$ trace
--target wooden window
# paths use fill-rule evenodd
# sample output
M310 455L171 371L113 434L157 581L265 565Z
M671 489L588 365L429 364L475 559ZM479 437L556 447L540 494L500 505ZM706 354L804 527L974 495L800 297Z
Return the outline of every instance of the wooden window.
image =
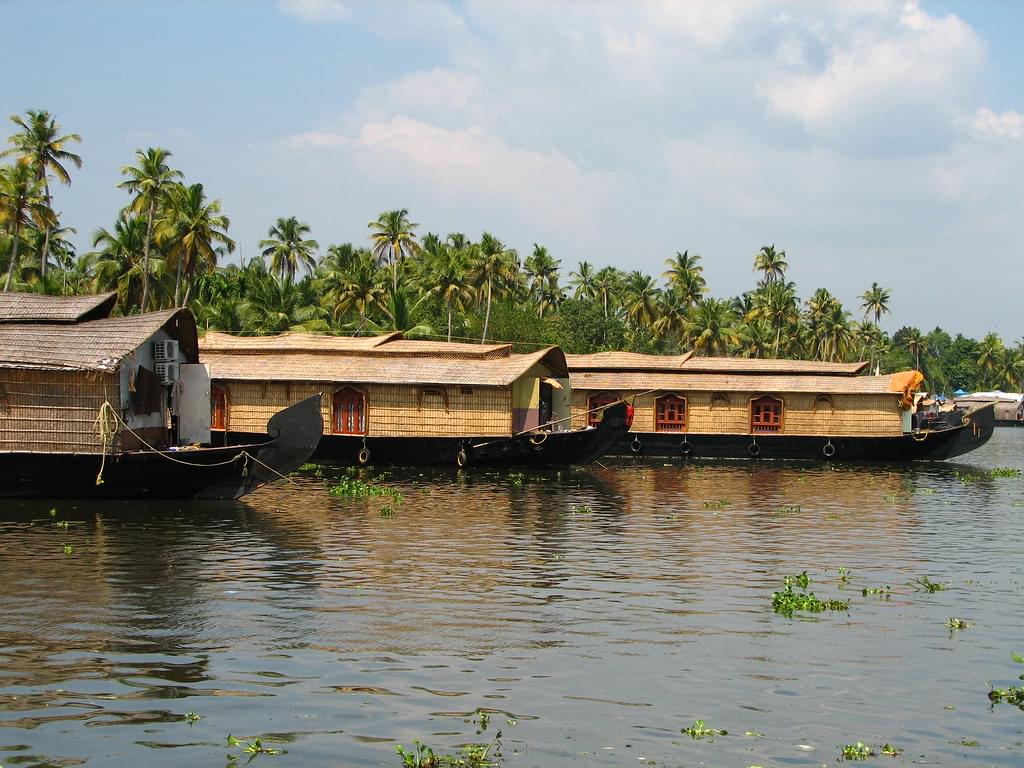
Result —
M721 393L713 393L711 397L710 408L713 409L716 407L723 407L728 408L731 404L728 395Z
M813 407L813 411L817 412L818 411L828 410L831 414L835 409L832 399L829 395L818 395L815 399Z
M662 432L682 432L686 430L687 412L687 399L674 395L666 395L657 398L655 402L655 431Z
M215 384L211 386L211 429L218 430L226 430L228 422L228 402L227 391L225 387Z
M350 387L337 390L333 395L332 408L332 433L337 434L366 434L366 405L363 393Z
M783 401L769 396L763 396L751 401L750 421L752 433L774 433L781 432L783 423Z
M603 392L589 398L587 407L588 411L587 416L587 422L588 426L595 426L601 421L603 414L603 410L595 410L619 401L619 397L611 393Z

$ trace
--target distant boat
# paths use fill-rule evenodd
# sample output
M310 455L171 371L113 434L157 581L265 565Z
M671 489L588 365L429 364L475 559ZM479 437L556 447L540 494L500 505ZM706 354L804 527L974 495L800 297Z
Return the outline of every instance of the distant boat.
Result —
M612 352L587 355L566 355L573 386L573 424L579 426L588 423L602 404L623 398L634 403L635 413L631 430L609 452L615 455L665 457L905 461L920 459L948 459L977 449L991 437L995 420L991 407L954 411L930 422L914 419L914 395L923 378L916 370L881 376L860 376L866 363L823 363L811 361L644 355Z
M323 430L318 396L274 415L262 440L246 445L210 447L211 402L208 369L199 362L195 318L184 308L124 317L109 317L116 294L70 297L1 293L0 298L0 497L125 498L237 498L262 484L288 474L309 458Z
M556 346L525 354L513 353L509 344L468 344L405 339L399 332L373 337L345 337L296 333L265 337L238 337L210 332L200 342L203 358L210 366L214 407L213 429L225 444L256 439L265 432L269 414L315 391L326 391L322 414L327 425L314 459L350 465L365 464L546 467L588 463L604 454L629 428L626 403L604 403L604 423L571 428L571 391L564 353Z
M995 425L999 427L1019 427L1024 426L1024 396L1020 393L1009 393L997 390L993 391L955 394L957 405L970 407L990 403L994 405Z

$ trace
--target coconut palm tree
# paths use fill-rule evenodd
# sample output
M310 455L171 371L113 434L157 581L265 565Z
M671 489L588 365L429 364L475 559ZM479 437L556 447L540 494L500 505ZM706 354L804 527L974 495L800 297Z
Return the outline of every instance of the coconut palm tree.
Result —
M728 354L732 348L739 344L740 338L735 323L736 318L732 312L728 301L709 298L700 301L693 309L686 328L686 333L696 354L712 356Z
M561 291L558 286L558 272L560 261L553 259L545 247L535 243L532 254L525 260L524 267L528 282L529 293L538 306L538 314L542 318L547 307L557 303L558 299L561 295Z
M919 329L915 328L909 328L905 338L905 343L907 348L914 357L916 370L921 371L921 353L925 346L925 340Z
M447 311L447 341L451 342L454 310L464 312L468 303L473 300L473 290L467 278L467 260L465 250L460 250L440 241L436 236L425 236L423 240L422 261L424 265L422 278L418 281L423 294L421 301L431 297L438 297L444 304Z
M870 288L859 297L862 301L861 307L864 311L865 320L869 315L873 315L875 326L879 325L880 317L891 312L888 303L891 297L890 291L880 286L877 282L873 282Z
M688 251L677 252L674 258L665 260L665 265L669 268L662 274L669 287L686 303L691 305L698 302L707 289L706 281L703 275L703 268L699 263L703 257L696 254L690 256Z
M9 167L0 167L0 225L4 226L11 234L12 238L10 257L4 291L9 291L18 261L18 253L24 227L35 225L41 228L48 227L54 223L51 209L46 202L44 182L40 180L28 164L17 163Z
M268 231L268 238L260 241L261 255L270 261L270 271L278 273L282 281L294 282L296 274L300 269L304 269L311 274L316 264L315 251L319 246L316 240L303 238L311 231L309 225L298 221L295 215L287 218L278 218L275 224Z
M82 158L64 148L72 142L81 142L77 134L60 135L61 127L47 111L27 110L25 118L14 114L9 119L22 130L8 139L14 147L2 154L16 154L20 163L28 164L33 168L36 179L42 183L46 208L52 208L52 199L48 183L50 172L63 184L70 185L71 180L65 164L71 163L80 168L82 164ZM45 280L46 270L49 254L49 229L55 223L55 217L51 215L41 224L44 234L43 246L40 256L41 277Z
M778 357L783 328L790 324L798 322L799 316L795 285L791 282L765 282L752 296L753 309L747 314L746 321L761 319L767 322L775 331L775 341L773 347L773 357Z
M657 317L651 326L658 339L681 338L684 332L690 305L680 298L679 294L673 290L662 291L658 298Z
M333 316L336 323L340 323L345 315L354 308L358 313L359 321L355 329L354 335L358 336L367 324L369 312L375 308L383 308L387 291L383 284L372 254L365 252L357 252L357 256L341 276L337 284L329 290L329 303L334 307Z
M1005 349L1002 340L997 334L990 332L980 342L977 361L978 366L984 373L986 383L994 384L996 377L996 371L1000 368L1001 360L1005 353Z
M767 285L783 281L788 265L786 258L785 250L776 250L774 244L762 247L754 257L754 270L763 272L762 284Z
M507 248L500 240L490 233L484 232L471 257L470 270L470 277L476 285L481 295L485 296L486 310L481 343L486 343L495 285L501 290L515 279L519 269L518 255L515 249Z
M157 227L157 240L166 246L168 256L176 268L175 296L175 306L187 306L191 288L192 279L199 271L208 272L215 268L219 255L224 251L231 253L235 248L235 242L225 233L230 224L229 218L221 214L221 204L219 200L207 201L202 184L185 185L175 184L169 188L167 209ZM180 294L183 281L186 285L183 299Z
M656 286L653 278L638 271L632 271L626 278L623 293L623 307L627 321L632 323L634 329L653 326L658 316L658 308L660 289Z
M123 314L128 314L133 307L139 306L143 283L143 255L149 225L145 217L133 217L123 211L112 232L102 227L93 234L92 242L95 259L95 287L97 291L116 290L118 297L118 304Z
M623 284L623 276L616 268L609 266L599 270L593 279L593 283L596 296L600 298L605 319L609 317L610 308L614 305L617 300Z
M392 273L392 291L397 293L399 272L405 258L416 254L419 250L418 238L413 231L419 225L408 220L408 209L404 209L382 212L376 221L367 224L373 232L370 236L373 254L384 263L390 266Z
M142 296L140 309L143 313L147 311L149 296L149 278L150 272L149 261L158 206L162 206L166 198L166 192L172 183L183 178L183 173L168 166L167 161L171 156L171 152L161 147L151 147L145 150L136 149L137 166L123 166L121 173L129 178L117 185L135 195L130 207L138 215L145 213L147 224L142 266Z
M586 261L581 261L578 265L578 270L570 273L570 284L574 289L574 298L579 299L593 299L597 297L597 292L594 282L595 277L592 266Z

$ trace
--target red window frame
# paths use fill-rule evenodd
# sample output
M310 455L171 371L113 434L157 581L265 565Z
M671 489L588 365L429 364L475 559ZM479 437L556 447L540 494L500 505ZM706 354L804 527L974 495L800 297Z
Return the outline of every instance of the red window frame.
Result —
M217 385L211 385L211 430L226 430L228 422L228 403L227 390L223 386Z
M672 394L658 397L655 402L655 432L684 432L687 428L687 417L688 409L687 398Z
M600 422L603 416L603 410L595 410L616 402L620 399L618 396L607 392L602 392L588 398L587 407L587 425L596 427Z
M345 387L335 391L332 400L332 414L331 425L333 434L350 434L365 435L367 431L366 400L364 393L351 387Z
M784 420L784 400L768 396L763 396L750 401L750 428L752 433L777 433L782 431Z

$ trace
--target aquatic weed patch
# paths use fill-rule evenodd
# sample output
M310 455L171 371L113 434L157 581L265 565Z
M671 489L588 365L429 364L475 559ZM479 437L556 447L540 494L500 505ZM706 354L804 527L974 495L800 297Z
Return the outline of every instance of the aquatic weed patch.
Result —
M857 761L866 760L872 757L876 754L873 748L863 742L858 741L854 744L848 744L840 746L840 759L846 761Z
M990 689L988 693L988 698L993 704L1003 702L1008 703L1024 710L1024 686L1009 686L1005 688L999 688L992 686L990 682ZM1011 657L1014 662L1020 664L1024 664L1024 657L1011 651ZM1024 674L1020 674L1019 679L1024 681Z
M807 591L811 580L805 570L798 575L785 577L783 589L772 594L772 605L775 612L787 617L791 618L796 611L819 613L829 610L842 611L848 610L850 602L841 600L823 600L819 598L812 592ZM800 591L796 591L796 587L800 587Z
M699 740L707 738L709 741L713 741L714 737L727 735L728 731L721 729L712 728L707 726L704 720L697 719L691 726L681 729L681 732L690 736L695 740Z
M703 502L703 507L707 509L723 509L728 507L731 505L731 501L725 498L721 498L716 500Z
M916 591L925 591L929 593L933 593L946 590L948 586L942 583L931 581L927 575L921 577L911 579L909 583Z
M401 760L402 768L498 768L500 764L500 741L501 733L499 730L489 744L468 744L463 746L460 754L440 754L419 740L414 740L412 749L406 749L401 745L395 745L394 750Z
M250 762L260 755L267 755L272 756L281 754L282 750L272 748L264 746L261 739L258 737L251 741L245 741L237 738L229 734L227 737L227 746L232 747L242 747L242 754L248 755L246 763ZM240 755L228 753L228 757L229 765L235 765Z
M329 487L329 495L337 497L345 497L362 498L388 496L400 502L402 498L401 493L392 488L372 484L353 477L342 477L337 484Z

